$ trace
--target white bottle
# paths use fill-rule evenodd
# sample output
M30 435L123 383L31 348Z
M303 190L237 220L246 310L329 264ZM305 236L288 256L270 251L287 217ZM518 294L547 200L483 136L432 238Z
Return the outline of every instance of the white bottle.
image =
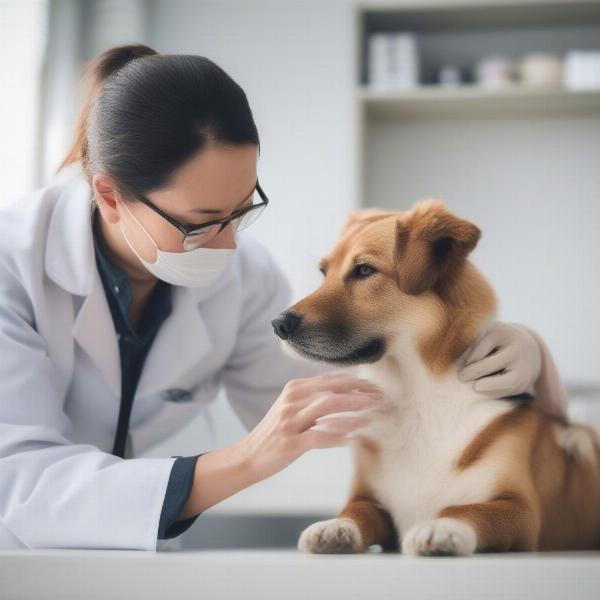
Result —
M407 32L396 32L394 33L377 33L369 36L368 51L368 82L370 87L377 89L408 89L417 86L419 82L419 61L415 34Z

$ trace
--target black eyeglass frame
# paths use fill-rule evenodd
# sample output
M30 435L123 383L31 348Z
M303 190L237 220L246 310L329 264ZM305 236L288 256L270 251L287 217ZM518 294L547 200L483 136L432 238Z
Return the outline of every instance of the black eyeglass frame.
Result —
M139 200L157 213L180 231L183 235L183 242L189 234L196 234L206 228L208 228L217 224L221 224L221 229L214 235L218 235L225 227L230 222L242 216L251 211L268 205L269 200L257 180L254 188L258 193L262 201L234 212L226 218L213 220L199 225L193 225L180 222L169 215L153 203L145 196L141 194L135 195Z

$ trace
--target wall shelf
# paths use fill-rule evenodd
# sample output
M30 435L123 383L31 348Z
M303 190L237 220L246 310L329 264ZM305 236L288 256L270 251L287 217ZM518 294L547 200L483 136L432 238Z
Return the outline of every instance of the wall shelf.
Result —
M593 0L472 0L427 1L417 4L404 0L379 3L366 3L357 7L357 75L361 84L367 84L368 37L374 33L410 31L416 35L420 59L421 83L437 84L439 68L447 63L460 67L467 82L473 81L472 66L482 56L499 53L517 58L531 51L563 54L568 49L597 49L600 30L600 2Z
M600 90L576 91L560 88L548 88L517 86L499 89L490 89L475 85L465 85L454 88L448 88L433 85L420 87L410 90L375 90L364 86L357 89L356 93L368 117L434 117L457 116L494 116L509 115L544 116L554 114L600 114Z

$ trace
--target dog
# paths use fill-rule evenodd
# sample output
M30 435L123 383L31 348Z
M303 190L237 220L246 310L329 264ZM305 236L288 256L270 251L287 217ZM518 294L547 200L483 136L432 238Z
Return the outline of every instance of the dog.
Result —
M355 468L348 500L336 518L313 523L300 534L297 548L309 553L360 553L377 544L383 552L398 551L410 555L469 555L476 552L600 549L600 442L595 429L543 413L532 399L516 398L495 399L472 390L472 382L462 382L458 376L461 357L496 321L497 300L494 290L468 256L481 238L479 227L452 214L440 200L422 200L405 212L363 209L348 216L333 250L319 263L324 276L321 286L275 318L271 324L288 350L309 360L326 361L376 383L383 390L390 409L370 412L368 425L351 441Z

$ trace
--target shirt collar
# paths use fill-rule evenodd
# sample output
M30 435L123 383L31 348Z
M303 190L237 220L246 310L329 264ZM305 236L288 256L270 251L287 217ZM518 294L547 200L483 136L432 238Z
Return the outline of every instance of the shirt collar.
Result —
M132 292L130 283L123 271L109 257L106 248L99 231L99 220L97 216L97 209L94 209L92 216L92 222L93 239L96 259L99 271L106 284L109 288L120 304L124 304L128 309L132 296Z
M92 230L97 266L107 294L111 296L118 308L123 325L128 329L129 334L137 338L138 336L129 318L129 308L133 295L131 285L125 273L110 257L99 229L99 218L95 208L92 215ZM159 279L148 300L140 325L139 334L142 338L161 323L172 311L171 285Z

